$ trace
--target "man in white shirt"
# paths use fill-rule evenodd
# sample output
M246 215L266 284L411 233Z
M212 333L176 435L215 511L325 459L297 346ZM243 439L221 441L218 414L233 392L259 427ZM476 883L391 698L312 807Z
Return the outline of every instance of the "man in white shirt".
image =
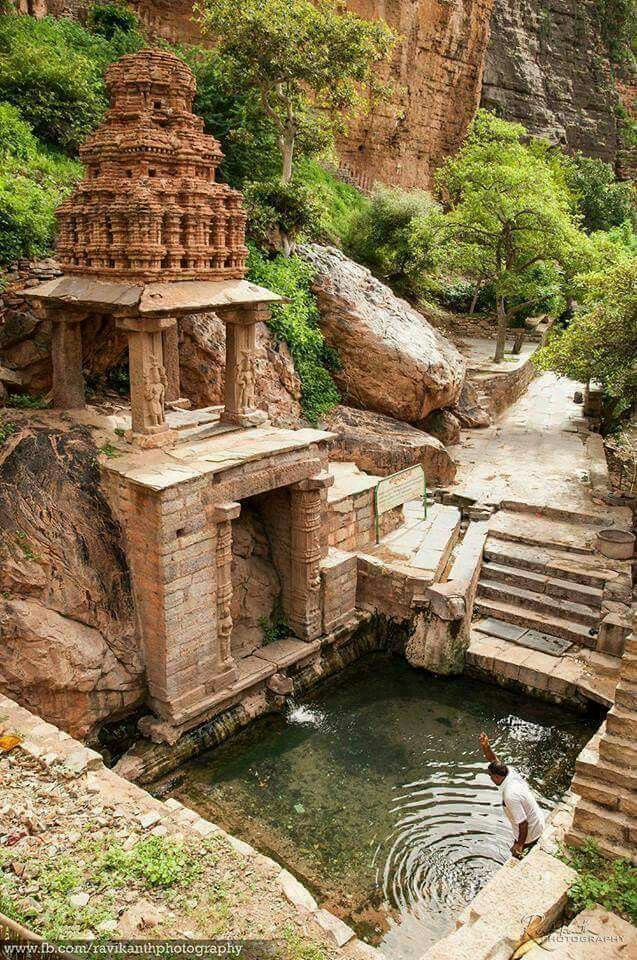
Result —
M488 771L492 780L500 789L503 807L513 829L514 841L510 851L516 858L521 859L525 852L532 848L539 839L544 829L545 823L544 816L527 783L520 775L500 762L491 747L486 733L481 733L479 740L485 757L489 762Z

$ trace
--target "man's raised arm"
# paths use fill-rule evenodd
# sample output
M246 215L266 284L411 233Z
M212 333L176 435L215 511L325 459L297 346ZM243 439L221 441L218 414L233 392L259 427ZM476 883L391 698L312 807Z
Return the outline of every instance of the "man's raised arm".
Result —
M483 732L479 735L479 741L483 751L483 753L487 761L491 763L499 763L498 758L491 747L487 734Z

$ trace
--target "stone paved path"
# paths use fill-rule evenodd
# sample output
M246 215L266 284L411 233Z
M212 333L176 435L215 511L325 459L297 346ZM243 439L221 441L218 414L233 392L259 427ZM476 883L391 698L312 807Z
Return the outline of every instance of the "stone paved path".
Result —
M577 385L548 373L534 379L525 395L513 405L488 429L463 431L460 444L449 449L459 466L454 491L474 497L479 501L498 502L503 499L519 501L538 506L550 506L577 512L605 514L609 509L604 504L594 504L587 486L589 464L583 436L576 431L575 420L581 417L581 407L573 404L572 397Z

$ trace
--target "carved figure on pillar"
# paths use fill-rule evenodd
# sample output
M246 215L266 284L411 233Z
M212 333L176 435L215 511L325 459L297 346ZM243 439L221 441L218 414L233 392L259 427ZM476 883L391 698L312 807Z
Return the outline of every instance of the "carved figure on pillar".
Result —
M164 406L167 381L165 369L153 353L149 370L144 377L144 396L147 403L149 423L153 426L159 426L164 423Z
M241 411L250 410L254 406L255 384L254 357L249 349L243 349L241 352L241 358L237 374L238 394L239 407Z
M231 605L233 589L231 575L232 553L232 520L240 514L240 503L229 502L216 505L213 509L213 518L216 522L216 572L217 588L216 597L217 631L219 671L225 673L230 670L236 673L236 666L231 653L231 639L233 624L231 613Z
M322 626L320 603L320 562L322 555L321 524L327 489L333 482L333 477L327 473L291 485L291 582L288 617L291 628L300 639L311 640L320 635Z

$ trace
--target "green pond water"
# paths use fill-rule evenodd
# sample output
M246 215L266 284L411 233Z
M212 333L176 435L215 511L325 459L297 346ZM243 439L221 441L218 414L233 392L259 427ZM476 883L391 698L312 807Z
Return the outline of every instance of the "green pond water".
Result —
M359 934L397 960L411 960L452 928L456 915L507 857L512 838L478 744L478 732L486 730L498 755L530 781L544 810L550 810L568 788L577 754L596 729L596 721L466 678L441 679L410 668L402 659L375 655L357 663L290 707L286 715L263 718L225 744L181 767L170 793L285 865L312 890L319 901L352 924Z

